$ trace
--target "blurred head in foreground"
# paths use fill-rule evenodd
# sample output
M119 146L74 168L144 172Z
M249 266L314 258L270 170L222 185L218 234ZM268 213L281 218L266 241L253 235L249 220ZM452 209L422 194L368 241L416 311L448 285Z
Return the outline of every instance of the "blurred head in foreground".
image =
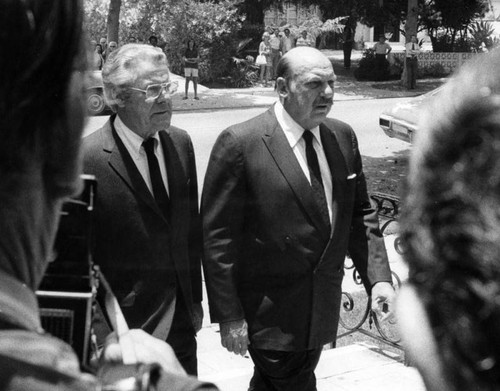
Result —
M500 275L500 51L496 50L465 65L456 77L449 81L421 122L411 160L403 215L401 220L402 238L405 245L405 258L409 266L409 284L401 291L398 305L399 321L402 337L411 361L420 371L429 390L491 390L500 388Z
M79 154L80 140L84 122L83 73L86 66L86 59L82 36L82 25L83 11L80 1L56 0L1 0L0 5L0 175L0 256L0 271L24 283L31 289L36 289L44 272L47 263L52 257L52 246L58 223L60 206L64 199L79 190L80 159Z

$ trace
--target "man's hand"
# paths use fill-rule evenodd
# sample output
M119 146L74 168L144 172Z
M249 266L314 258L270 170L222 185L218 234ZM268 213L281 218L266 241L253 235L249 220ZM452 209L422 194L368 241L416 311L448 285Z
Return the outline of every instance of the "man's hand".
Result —
M394 289L389 282L377 282L372 288L372 310L376 313L378 318L383 321L390 319L393 315L393 302L395 294Z
M226 348L229 352L233 352L242 356L246 354L249 343L248 334L248 327L246 321L244 319L240 320L222 323L220 325L221 340L222 346Z
M193 308L193 324L196 333L200 331L202 327L204 313L203 311L202 304L200 303L194 303Z
M129 343L133 348L138 362L146 364L155 363L161 365L162 369L168 372L180 375L185 375L186 373L169 344L148 334L142 330L138 329L132 329L120 338L127 338ZM107 336L101 360L108 362L122 363L122 351L115 333L113 333Z

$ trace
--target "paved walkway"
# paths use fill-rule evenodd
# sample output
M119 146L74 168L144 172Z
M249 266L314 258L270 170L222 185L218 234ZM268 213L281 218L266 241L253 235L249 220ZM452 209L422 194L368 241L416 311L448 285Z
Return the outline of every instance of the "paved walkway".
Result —
M404 365L404 352L396 353L380 348L369 342L362 342L338 348L323 351L316 373L318 381L318 391L426 391L423 383L417 371L413 368ZM248 353L245 357L237 356L228 352L220 345L220 337L218 325L210 324L207 305L205 300L205 316L204 325L198 336L199 378L214 382L223 391L246 391L253 372L253 365ZM385 235L385 241L391 268L403 282L407 277L408 271L400 256L395 250L394 244L395 234ZM352 293L364 289L354 283L347 273L343 283L343 291Z
M316 371L319 391L335 390L344 391L426 391L416 370L403 364L404 353L392 353L369 343L364 342L324 351ZM228 352L220 345L220 337L218 325L210 324L207 303L205 299L205 318L203 327L198 336L199 378L215 382L222 391L246 391L253 371L253 365L249 356L241 357ZM198 91L200 100L193 100L192 84L190 87L190 99L183 101L185 78L174 74L174 79L179 82L179 92L173 98L174 111L192 111L255 107L268 107L276 101L277 97L272 87L256 87L240 89L211 89L200 85ZM338 72L338 78L335 85L335 101L416 96L438 87L445 80L439 79L419 80L418 90L406 91L399 81L377 82L358 82L353 76L352 71L342 70ZM407 269L394 248L394 235L387 235L385 239L392 270L396 272L403 282L407 276ZM352 293L362 288L354 283L348 272L343 282L343 291ZM336 60L342 57L342 51L325 51L326 55ZM361 58L361 52L353 52L353 60Z
M273 87L227 88L222 89L216 88L208 88L202 85L198 85L198 93L200 100L194 100L192 82L189 86L189 99L183 101L185 80L183 76L173 75L173 79L179 81L179 88L173 99L174 111L212 110L232 108L263 107L268 107L276 101L277 97ZM337 77L334 100L351 100L384 98L407 97L416 96L436 88L443 83L444 79L424 79L418 80L417 89L413 90L406 90L399 80L378 82L364 81L357 81L353 74L355 66L350 70L336 69ZM324 50L324 54L336 62L343 57L342 51ZM352 57L353 61L359 60L362 52L354 51Z

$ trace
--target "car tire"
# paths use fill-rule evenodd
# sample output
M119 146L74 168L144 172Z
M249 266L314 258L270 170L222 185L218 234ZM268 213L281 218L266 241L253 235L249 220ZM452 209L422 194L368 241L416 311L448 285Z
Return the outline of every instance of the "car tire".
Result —
M87 109L89 114L92 115L98 115L103 113L106 107L106 105L102 91L94 90L93 90L89 92L87 99Z

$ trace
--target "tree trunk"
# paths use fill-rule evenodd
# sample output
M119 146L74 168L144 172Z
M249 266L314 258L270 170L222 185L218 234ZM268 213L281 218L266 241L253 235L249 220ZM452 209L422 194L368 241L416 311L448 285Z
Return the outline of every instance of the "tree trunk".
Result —
M108 15L107 22L107 39L108 43L114 41L118 43L119 29L119 20L121 5L121 0L111 0L110 2Z
M405 25L405 43L410 42L412 35L417 35L418 18L418 0L408 0L408 8L407 17ZM404 64L402 78L403 85L408 89L410 86L410 81L408 77L406 65L406 54L404 60Z
M264 12L265 12L263 3L264 2L260 1L247 0L240 4L240 11L246 15L246 21L250 24L264 24Z

